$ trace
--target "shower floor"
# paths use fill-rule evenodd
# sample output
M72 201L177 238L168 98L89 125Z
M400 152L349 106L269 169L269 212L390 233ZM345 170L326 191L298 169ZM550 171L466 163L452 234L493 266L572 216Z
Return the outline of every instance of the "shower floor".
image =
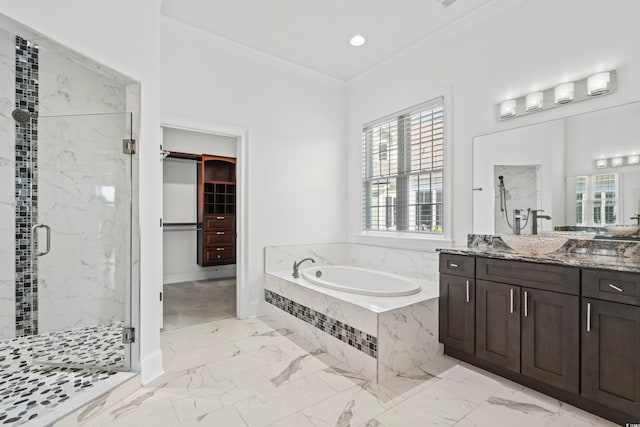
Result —
M56 364L96 365L107 367L123 367L125 346L121 343L122 322L105 325L40 335L17 338L0 342L0 425L20 425L50 412L56 407L99 383L120 373L101 370L59 367L40 365L40 361Z

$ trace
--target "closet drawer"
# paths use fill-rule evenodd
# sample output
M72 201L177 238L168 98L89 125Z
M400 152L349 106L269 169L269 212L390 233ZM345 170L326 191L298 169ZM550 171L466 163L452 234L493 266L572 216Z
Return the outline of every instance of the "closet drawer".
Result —
M209 231L204 233L204 243L205 247L219 246L224 245L229 245L233 244L234 240L234 234L235 234L233 230L219 230L217 231Z
M204 221L203 228L205 231L216 230L230 230L234 228L235 222L235 215L225 215L223 214L219 215L213 214L211 215L204 215Z
M582 269L582 295L586 297L640 306L640 274L612 271Z
M205 248L204 251L204 261L205 265L209 265L226 264L232 263L235 259L235 255L233 246L217 246L219 247Z
M577 295L579 295L580 289L580 270L576 268L563 266L538 263L482 258L478 257L476 263L476 278L489 281L516 285L545 290Z

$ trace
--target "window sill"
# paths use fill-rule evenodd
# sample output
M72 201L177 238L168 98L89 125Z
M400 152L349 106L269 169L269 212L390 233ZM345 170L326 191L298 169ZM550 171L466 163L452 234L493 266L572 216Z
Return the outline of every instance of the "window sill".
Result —
M360 233L355 236L355 243L369 245L413 250L428 251L432 252L439 248L449 248L453 246L453 240L450 239L443 235L394 232L395 233L366 231Z

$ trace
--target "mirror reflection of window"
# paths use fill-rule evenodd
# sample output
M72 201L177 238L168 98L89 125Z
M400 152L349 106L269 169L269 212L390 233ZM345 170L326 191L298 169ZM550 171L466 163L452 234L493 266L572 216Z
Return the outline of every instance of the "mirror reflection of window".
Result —
M581 226L598 225L603 226L617 223L618 211L618 173L610 173L588 176L580 176L576 178L576 224Z

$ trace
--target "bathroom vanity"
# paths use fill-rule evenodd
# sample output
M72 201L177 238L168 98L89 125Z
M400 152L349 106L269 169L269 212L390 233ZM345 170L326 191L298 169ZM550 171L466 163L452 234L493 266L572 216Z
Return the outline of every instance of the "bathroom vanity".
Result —
M446 354L497 374L618 423L637 423L640 419L640 252L629 244L622 249L628 257L591 255L583 248L597 243L581 243L575 251L561 252L545 256L525 256L503 249L477 248L440 250L440 264L439 337ZM599 243L609 248L594 250L594 255L613 250L618 242Z

